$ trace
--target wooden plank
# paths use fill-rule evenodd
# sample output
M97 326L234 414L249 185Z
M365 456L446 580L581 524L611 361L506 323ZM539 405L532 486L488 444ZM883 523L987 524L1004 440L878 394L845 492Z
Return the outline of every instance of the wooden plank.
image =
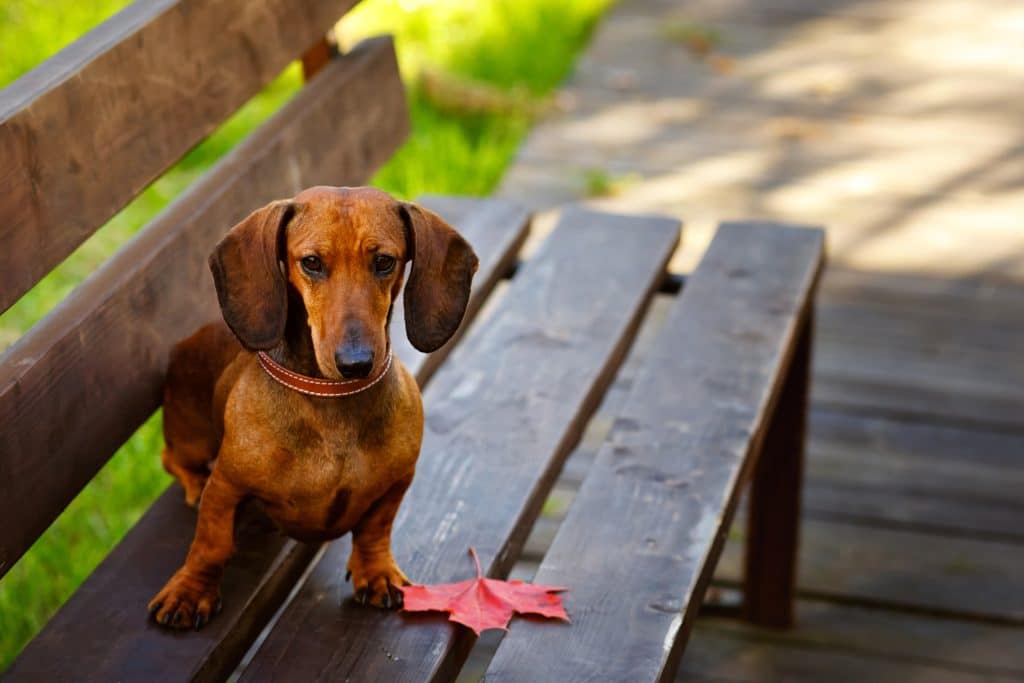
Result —
M901 314L950 317L950 311L971 311L972 319L984 321L987 326L1004 322L1019 330L1019 320L1013 320L1013 313L1019 313L1024 294L1024 286L1009 280L1002 280L996 284L990 279L955 278L872 271L861 271L839 267L830 267L823 278L821 300L823 304L842 303L873 307L878 310Z
M4 311L98 228L286 67L305 48L321 37L358 0L209 2L205 0L160 0L132 4L0 92L0 215L4 215L0 230L0 312Z
M816 362L815 401L832 408L904 419L951 422L972 427L1022 432L1018 407L1024 400L1024 364L1016 350L1024 341L1024 325L1019 314L1024 304L1024 288L964 281L837 271L827 276L818 332L821 342Z
M628 400L629 394L673 308L677 296L659 293L653 300L628 355L602 400L601 406L589 422L579 445L568 458L562 469L556 487L571 491L575 495L609 433L622 406ZM557 519L563 519L568 506L559 505ZM538 565L542 556L537 556Z
M415 481L395 523L395 556L413 581L430 584L457 580L473 575L467 549L475 546L486 574L502 578L509 571L565 456L572 448L628 347L646 304L656 290L678 236L678 223L667 219L616 216L569 210L535 257L518 270L506 294L485 325L475 328L462 343L455 361L441 368L425 395L426 429ZM399 616L357 606L342 576L350 542L332 543L240 679L355 680L417 681L450 679L473 643L472 633L433 615Z
M474 280L474 287L490 290L514 268L519 250L528 233L522 228L529 222L529 213L524 207L512 201L496 199L472 199L433 195L428 195L417 199L420 203L450 221L457 221L460 230L474 246L481 261L493 262L495 266L486 272L479 271ZM404 358L416 358L421 364L421 383L432 375L446 354L424 354L413 347L404 332L404 306L396 305L393 309L392 329L396 331L392 336L393 348ZM475 234L491 230L494 225L507 226L503 236L490 235L488 240L473 241ZM467 320L475 315L485 300L473 298L467 308ZM462 326L446 346L454 346L469 326Z
M783 680L790 681L1009 681L1024 678L1024 649L1019 647L1021 634L1019 628L960 620L925 617L818 601L799 601L797 627L787 631L758 629L735 619L699 618L676 680L755 681Z
M583 484L537 574L536 582L570 587L565 600L573 625L516 621L487 669L487 681L670 680L718 555L741 486L754 464L811 300L823 258L823 231L764 225L727 224L720 228L699 267L688 281L641 376Z
M379 39L366 44L329 67L274 118L232 152L9 350L0 366L0 424L18 426L0 430L0 497L7 501L0 539L0 567L9 568L108 458L159 405L168 351L174 342L219 314L206 259L217 239L248 212L274 198L292 195L305 186L320 184L360 184L390 155L407 132L408 122L404 93L390 39Z
M994 320L987 319L998 314L988 309L985 304L959 305L939 297L929 306L912 310L875 306L869 303L841 302L824 298L819 319L819 335L836 343L872 350L890 348L957 361L963 359L988 362L990 367L996 364L1015 366L1017 371L1024 362L1014 351L1024 345L1024 325L1018 317L1011 315Z
M890 384L926 384L937 392L962 393L967 397L973 394L981 398L1006 399L1024 402L1024 363L1002 363L995 353L928 354L925 349L879 343L868 344L848 339L838 339L833 335L823 335L831 342L822 347L819 365L822 373L839 377L890 377Z
M1024 389L1009 370L1000 375L993 368L981 374L976 368L965 367L946 361L905 354L898 358L881 352L872 354L860 349L824 345L815 361L812 395L815 404L834 410L895 419L946 423L972 429L985 429L1020 434L1024 431L1019 408L1024 402Z
M947 498L917 489L912 481L906 480L891 482L880 487L814 477L806 482L804 490L804 507L808 517L886 528L900 529L938 535L958 536L1024 544L1024 528L1020 525L1024 515L1024 507L1019 499L1010 501L996 501L987 499L985 490L981 490L978 498Z
M804 517L802 528L798 593L807 596L932 613L989 620L1024 625L1024 587L1020 580L1024 559L1024 544L939 535ZM733 585L741 580L743 529L739 525L732 533L715 575L715 579Z
M930 532L975 536L1024 542L1024 496L1024 436L963 429L926 423L911 423L857 416L820 409L812 411L807 482L805 489L805 511L817 518L843 518L864 524L913 528Z
M145 621L145 605L183 561L195 529L195 513L184 505L182 490L175 484L159 499L7 671L11 680L111 680L144 678L148 680L223 680L233 669L320 548L287 540L256 510L250 510L236 528L236 553L228 566L223 587L224 611L200 632L183 637L170 634ZM528 215L509 201L448 198L443 201L431 198L424 203L445 210L445 215L473 244L481 261L465 320L469 323L528 233ZM427 369L440 363L453 347L450 343L429 356L396 345L395 351L421 383L427 381ZM52 657L65 643L76 643L75 657ZM103 615L103 629L96 629L96 615Z
M748 495L747 531L744 562L743 616L757 625L784 628L792 626L795 597L797 558L802 497L811 356L813 340L813 303L796 330L792 358L785 373L773 413L769 418L760 455L754 465Z

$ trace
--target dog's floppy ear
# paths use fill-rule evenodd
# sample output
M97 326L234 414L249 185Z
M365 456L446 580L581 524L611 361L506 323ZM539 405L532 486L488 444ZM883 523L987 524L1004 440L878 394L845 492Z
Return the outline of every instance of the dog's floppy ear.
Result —
M442 346L457 330L463 318L469 298L472 279L478 266L478 259L469 243L437 214L411 203L403 202L398 206L406 226L407 255L412 261L411 271L404 295L405 321L408 337L413 346L422 352L431 352Z
M224 321L248 350L266 350L275 346L283 337L287 315L287 283L278 262L282 255L285 227L296 211L291 201L276 201L254 212L231 229L215 248L209 260Z

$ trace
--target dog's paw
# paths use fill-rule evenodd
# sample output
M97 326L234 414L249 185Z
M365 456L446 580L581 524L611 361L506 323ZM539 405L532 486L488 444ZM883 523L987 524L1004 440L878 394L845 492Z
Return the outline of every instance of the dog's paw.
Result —
M354 600L361 605L370 605L386 609L400 608L403 603L403 596L399 586L407 586L412 584L392 559L384 562L363 564L354 558L350 560L348 571L354 588Z
M189 577L180 570L148 605L149 616L162 626L177 629L201 628L216 614L221 610L219 587Z

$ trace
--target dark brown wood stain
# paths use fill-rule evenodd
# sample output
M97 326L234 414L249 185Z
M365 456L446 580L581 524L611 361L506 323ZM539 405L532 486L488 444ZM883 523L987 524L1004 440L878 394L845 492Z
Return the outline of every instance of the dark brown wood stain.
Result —
M720 228L698 269L690 276L643 369L534 578L539 584L571 586L564 600L573 626L523 620L513 622L487 670L487 681L671 680L721 549L740 490L757 459L784 383L823 260L823 232L784 227L728 224Z

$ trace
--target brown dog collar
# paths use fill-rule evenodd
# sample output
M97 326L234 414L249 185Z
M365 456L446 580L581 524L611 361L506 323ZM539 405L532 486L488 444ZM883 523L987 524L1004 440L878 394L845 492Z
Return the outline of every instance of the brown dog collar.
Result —
M256 354L263 370L274 380L286 387L307 395L326 398L333 398L349 396L363 392L378 383L388 372L392 363L392 353L389 349L386 361L380 373L375 377L352 380L334 380L309 377L292 371L279 364L265 352L261 351Z

